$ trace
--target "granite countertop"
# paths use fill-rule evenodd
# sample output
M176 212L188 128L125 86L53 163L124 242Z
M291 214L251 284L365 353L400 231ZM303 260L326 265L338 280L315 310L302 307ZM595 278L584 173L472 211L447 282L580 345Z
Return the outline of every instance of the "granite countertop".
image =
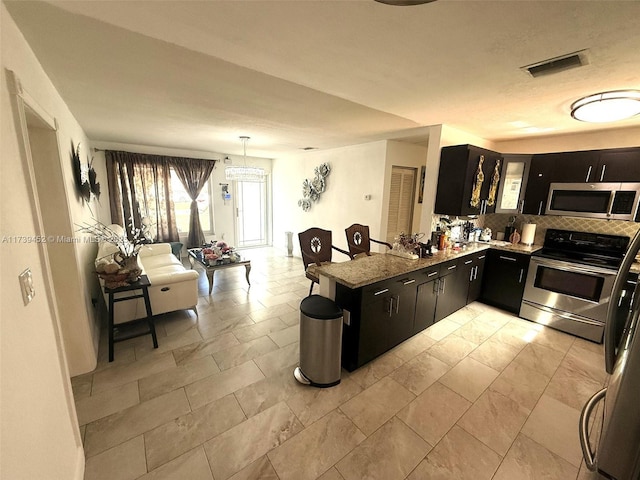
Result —
M507 242L492 241L488 243L483 242L468 244L464 250L449 250L434 252L433 256L414 260L386 254L376 254L359 258L355 260L339 263L324 264L320 266L312 265L308 267L310 273L316 275L323 275L349 288L355 289L393 277L405 274L477 252L493 248L521 253L530 254L541 248L540 246L513 245Z

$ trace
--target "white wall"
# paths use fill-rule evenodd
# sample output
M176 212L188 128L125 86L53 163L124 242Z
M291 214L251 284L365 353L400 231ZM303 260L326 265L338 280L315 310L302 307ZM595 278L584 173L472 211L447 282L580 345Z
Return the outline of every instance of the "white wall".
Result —
M273 221L274 247L286 249L285 232L290 231L294 233L294 255L301 256L297 234L311 227L318 227L333 231L333 245L347 250L347 245L344 230L353 223L359 223L370 226L370 233L373 238L378 238L382 230L381 213L384 209L383 200L385 174L386 140L372 143L319 151L312 151L273 160ZM331 172L326 181L326 191L322 194L319 202L313 204L309 212L303 212L297 203L302 197L302 184L305 178L314 178L314 168L324 162L331 164ZM333 257L333 261L345 261L349 258L335 251ZM371 194L371 201L363 199L366 194Z
M0 461L3 478L21 480L40 478L79 479L83 477L84 457L72 400L68 368L59 348L59 327L52 312L53 307L44 288L46 283L43 251L38 244L6 241L0 245L1 282L0 291L0 349L1 353L0 396L2 414L0 421ZM0 209L0 226L3 236L34 236L38 231L32 199L15 122L15 104L8 88L6 68L13 70L20 78L26 91L47 111L58 119L61 145L68 145L71 139L86 142L86 138L55 90L2 3L0 9L1 54L0 91L0 156L0 190L2 194ZM32 270L36 296L28 306L23 305L17 277L28 266ZM86 291L75 293L80 304L87 304ZM69 270L69 276L81 275L75 268ZM81 320L87 322L90 315L85 311Z
M91 146L98 149L94 154L96 163L106 170L106 163L104 150L118 150L138 153L218 160L210 178L210 183L213 187L214 213L214 235L206 235L207 239L224 240L231 245L236 245L235 222L235 198L233 198L233 186L229 184L229 190L232 194L232 199L228 201L223 201L221 183L231 183L226 180L223 159L227 156L231 161L231 165L241 165L245 163L243 155L234 155L221 153L179 149L174 149L154 146L125 144L110 142L93 141ZM250 166L263 167L269 175L268 181L271 181L272 160L267 158L253 157L247 155L246 164ZM105 214L106 218L110 219L107 184L105 181L103 189L107 208ZM186 243L186 235L181 240Z

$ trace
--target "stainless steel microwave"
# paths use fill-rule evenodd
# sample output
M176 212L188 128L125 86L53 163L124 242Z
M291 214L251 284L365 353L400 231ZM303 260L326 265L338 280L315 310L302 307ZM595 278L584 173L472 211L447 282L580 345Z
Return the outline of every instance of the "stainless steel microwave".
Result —
M640 183L551 183L545 213L549 215L559 215L594 218L635 221L640 220L637 215L640 198Z

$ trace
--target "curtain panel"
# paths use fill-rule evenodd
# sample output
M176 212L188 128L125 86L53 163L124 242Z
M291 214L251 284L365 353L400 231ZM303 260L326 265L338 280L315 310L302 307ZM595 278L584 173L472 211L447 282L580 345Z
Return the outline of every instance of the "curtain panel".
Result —
M201 227L197 202L197 198L210 176L215 166L215 160L209 160L185 158L172 158L171 165L191 199L189 230L187 241L187 248L200 247L205 241L205 237Z
M130 236L134 228L142 228L142 219L146 217L150 221L152 234L155 242L178 242L179 238L171 189L170 164L169 157L108 150L104 152L106 159L112 222L122 225Z

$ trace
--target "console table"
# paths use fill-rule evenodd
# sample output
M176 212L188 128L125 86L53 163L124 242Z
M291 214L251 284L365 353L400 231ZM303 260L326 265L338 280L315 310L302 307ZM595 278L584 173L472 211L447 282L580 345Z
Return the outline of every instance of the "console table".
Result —
M188 254L191 267L193 269L196 264L202 266L205 270L209 283L209 294L211 294L214 284L214 275L216 271L229 268L244 266L246 271L245 274L247 283L250 287L249 275L251 270L251 265L250 260L244 260L228 263L211 263L204 259L200 249L189 249Z

